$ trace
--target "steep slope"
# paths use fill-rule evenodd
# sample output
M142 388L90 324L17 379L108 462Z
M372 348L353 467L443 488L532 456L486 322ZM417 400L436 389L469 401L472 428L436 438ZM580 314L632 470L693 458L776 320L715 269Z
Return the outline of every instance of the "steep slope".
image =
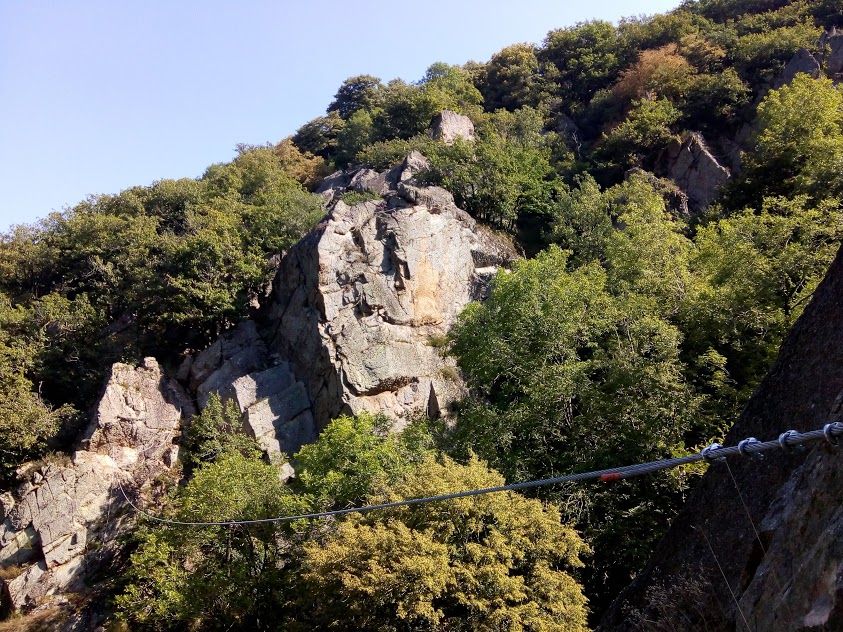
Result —
M51 594L84 589L86 578L110 559L120 547L115 538L132 519L122 511L123 499L116 487L118 481L130 489L144 489L175 465L182 421L189 419L195 409L184 391L174 380L166 378L155 360L148 357L140 367L115 364L91 423L70 460L31 465L24 470L25 481L13 493L5 494L0 507L0 565L20 567L20 574L1 583L4 608L19 609L32 607Z
M677 626L715 630L745 629L744 620L751 630L837 630L843 628L843 489L843 452L823 444L806 453L774 454L762 460L739 459L730 464L713 464L636 581L619 597L603 621L603 630L674 630ZM806 430L843 417L843 254L841 250L804 313L783 344L778 359L727 436L729 444L748 436L769 439L788 429Z

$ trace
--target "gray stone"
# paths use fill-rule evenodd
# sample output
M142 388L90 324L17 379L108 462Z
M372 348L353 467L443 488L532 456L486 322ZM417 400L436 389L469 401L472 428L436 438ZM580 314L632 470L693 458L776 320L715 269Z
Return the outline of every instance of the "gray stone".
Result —
M388 188L386 180L386 172L379 173L371 169L362 169L355 172L352 176L348 186L349 189L360 192L367 192L381 195L387 192Z
M247 432L256 439L263 449L271 455L280 452L290 455L296 452L302 445L315 439L314 424L309 412L310 400L302 382L297 382L287 389L255 402L245 412L244 421Z
M405 159L400 166L398 177L398 182L407 182L414 179L420 173L430 168L430 164L427 158L418 151L413 150Z
M45 575L48 575L46 566L42 561L32 565L15 578L3 581L4 601L16 610L35 605L36 601L45 596L48 590L48 583L43 580Z
M288 363L285 362L265 370L240 377L233 381L230 388L222 390L221 395L230 394L237 404L241 412L245 412L250 407L259 400L269 397L276 393L283 392L293 385L295 379Z
M196 390L196 395L200 408L204 408L211 393L218 393L230 386L234 380L250 373L264 369L268 363L267 350L253 322L246 320L222 336L207 349L197 354L193 361L190 371L190 386Z
M295 477L295 470L289 462L285 462L279 466L279 480L283 483L287 483L291 479Z
M517 257L511 243L492 232L480 229L472 218L454 205L453 197L443 189L400 183L397 189L407 205L389 210L370 202L351 207L339 201L320 228L287 253L276 278L273 303L266 317L271 351L289 360L297 377L303 382L313 405L310 412L318 430L343 411L382 412L398 420L426 411L445 414L461 386L431 340L444 335L462 308L476 297L478 283Z
M826 67L826 71L832 78L839 79L843 73L843 33L839 33L834 29L825 39L824 43L828 48L828 53L825 61Z
M38 534L31 524L20 530L15 530L9 521L8 527L12 527L5 533L0 550L0 566L7 566L28 564L37 558L37 549L40 543Z
M441 141L448 145L453 144L456 139L460 139L469 141L473 141L475 137L475 133L474 126L470 118L450 110L443 110L432 119L430 134L433 139Z
M446 190L442 188L434 186L420 187L402 182L398 183L398 192L400 196L412 204L425 206L429 209L435 209L456 208L452 194Z
M12 608L30 607L46 595L57 591L72 590L83 582L94 559L103 559L122 526L114 511L121 501L113 489L118 480L130 488L140 488L172 466L173 447L181 432L181 421L194 415L193 405L179 384L165 377L154 358L146 358L139 367L116 363L92 419L71 459L54 458L45 464L19 470L27 478L15 492L15 501L3 526L0 541L0 564L30 564L21 575L5 583L5 597ZM94 539L102 544L97 553L89 552L88 543Z
M685 135L681 142L674 141L668 146L664 162L666 175L677 184L688 197L690 211L698 212L706 208L717 196L720 189L731 177L730 171L718 162L699 133L693 132Z
M15 502L14 498L11 493L7 492L2 492L0 495L0 522L2 522L9 513L14 506Z
M319 194L334 190L342 190L348 187L350 178L344 171L336 171L323 179L314 192L319 193Z
M772 86L773 89L777 89L792 82L796 75L802 73L808 74L812 77L818 77L820 73L821 69L820 63L811 52L804 48L797 51L774 80Z

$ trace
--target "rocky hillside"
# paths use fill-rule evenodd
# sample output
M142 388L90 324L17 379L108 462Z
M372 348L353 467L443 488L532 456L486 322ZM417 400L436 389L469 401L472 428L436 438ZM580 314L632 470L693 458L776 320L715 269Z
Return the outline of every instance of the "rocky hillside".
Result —
M518 258L511 241L480 225L454 204L452 196L442 188L419 186L413 177L427 162L416 153L385 173L362 170L332 174L322 185L332 209L318 227L284 255L262 311L252 320L243 321L204 350L186 358L175 376L165 376L156 360L148 357L139 368L115 363L92 422L68 461L33 463L20 473L27 482L3 496L0 563L24 567L16 578L2 582L5 603L15 609L33 607L49 595L77 590L117 552L116 537L134 519L116 484L135 495L154 493L156 481L171 472L178 457L180 439L196 408L202 410L214 393L237 404L245 429L269 455L291 455L313 440L329 421L343 413L381 412L400 425L420 415L434 419L446 414L465 389L452 359L444 357L435 341L444 337L466 303L483 297L492 275ZM350 205L342 200L345 192L374 194L377 198ZM91 551L90 544L96 540L106 545Z
M131 490L150 492L156 478L169 471L176 463L183 421L190 419L194 411L192 400L177 382L165 376L154 358L147 358L139 368L115 363L91 423L70 458L49 459L43 463L31 463L19 473L25 482L3 496L0 532L0 563L22 569L16 577L4 580L2 585L4 606L16 610L32 608L52 595L83 591L91 575L110 562L119 551L118 536L134 523L136 516L128 513L119 485Z
M239 147L233 161L209 166L200 178L162 181L88 199L35 225L15 227L0 242L0 615L22 615L86 630L101 624L131 629L559 630L612 629L835 629L840 626L838 455L828 449L686 468L616 483L551 487L327 520L266 520L655 460L693 452L710 443L814 427L840 414L839 304L843 228L843 10L832 0L693 0L664 15L582 23L552 30L541 43L507 46L485 62L435 63L414 83L362 75L345 79L324 112L278 143ZM136 519L122 493L147 511L197 528Z

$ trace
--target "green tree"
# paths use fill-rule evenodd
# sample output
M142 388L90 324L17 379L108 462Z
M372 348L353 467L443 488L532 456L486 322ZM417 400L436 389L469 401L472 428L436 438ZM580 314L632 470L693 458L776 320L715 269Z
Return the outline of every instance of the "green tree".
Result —
M593 177L587 174L576 179L575 188L563 192L551 224L549 241L558 245L571 253L570 262L575 266L593 261L604 261L606 254L606 243L613 230L613 226L608 200Z
M32 314L24 308L12 306L6 296L0 294L0 482L7 483L14 478L15 469L23 462L43 454L46 448L46 442L58 432L62 420L73 412L69 407L53 409L45 403L26 376L27 372L37 360L40 343Z
M607 87L615 80L620 69L620 64L617 29L610 23L603 21L592 21L578 24L572 27L550 31L538 53L539 60L549 65L546 70L548 77L556 83L564 100L572 100L576 103L584 104L588 102L597 90Z
M373 114L373 121L377 140L384 140L396 138L407 139L425 131L428 127L433 117L440 109L440 103L431 92L427 91L421 86L410 85L400 80L393 80L388 83L385 89L381 108Z
M347 165L353 162L360 152L375 141L376 135L373 117L371 111L361 109L356 111L350 116L342 130L338 133L337 142L336 164L341 165Z
M430 66L420 84L427 97L434 103L437 110L449 109L477 118L482 112L482 106L483 98L480 92L475 86L470 74L460 67L439 62Z
M310 495L318 507L326 508L345 507L362 502L373 490L377 483L393 481L424 452L426 441L418 436L417 429L397 435L389 432L390 423L388 419L364 413L354 417L342 416L333 420L321 434L317 442L303 447L295 457L295 464L297 472L296 483L303 493Z
M371 110L377 107L383 88L380 78L369 75L358 75L346 79L335 94L334 99L327 109L328 113L336 111L342 119L348 119L356 112L360 110Z
M840 174L843 167L843 90L828 79L814 79L804 74L798 74L791 83L777 90L770 91L758 107L758 130L754 150L746 155L746 175L741 184L758 194L769 195L791 195L808 194L816 199L838 197L843 185Z
M785 26L778 28L760 28L755 32L748 33L737 38L727 52L734 61L735 67L742 76L756 85L773 80L791 57L802 48L813 48L824 30L814 25L810 19L790 26Z
M143 629L163 630L182 629L222 630L234 627L265 630L274 628L289 590L285 583L285 569L291 562L291 545L299 536L301 525L270 524L222 526L191 529L162 527L138 532L139 548L132 554L125 578L126 586L116 600L120 615L126 621ZM301 512L307 508L306 501L293 495L280 481L276 467L263 462L257 453L244 454L235 451L222 453L216 460L199 467L191 481L177 494L167 515L182 521L222 521L265 518Z
M274 147L242 147L232 163L211 166L200 180L165 180L148 187L134 187L118 194L93 197L30 228L21 228L0 239L0 289L15 303L31 309L43 340L24 376L38 386L45 400L57 408L68 402L80 411L90 408L112 361L135 361L150 354L164 361L174 360L186 348L203 346L220 330L244 317L274 271L270 259L297 241L323 214L320 198L306 192L292 174L300 172L301 164L290 151L280 152Z
M183 445L185 455L182 459L189 469L195 468L206 462L214 461L223 454L229 452L237 452L248 454L259 450L257 443L242 433L242 414L233 400L222 401L217 393L212 393L204 409L192 418L186 430Z
M315 118L301 126L292 137L293 142L302 151L330 160L335 153L337 142L337 136L344 126L344 121L337 111L332 111L328 115Z
M643 176L635 175L625 182L606 191L605 196L619 229L610 232L605 245L605 255L608 285L614 293L652 299L655 311L668 320L676 315L689 291L690 283L689 260L692 243L683 234L685 225L671 217L666 211L664 199Z
M553 246L533 259L520 263L512 273L497 275L488 300L465 309L452 333L452 350L473 393L462 403L455 427L445 438L457 456L473 450L512 481L548 477L572 471L598 469L681 454L697 403L682 373L679 330L663 317L656 301L647 296L611 288L605 272L596 262L569 271L566 253ZM564 490L556 494L567 520L575 521L594 548L596 555L586 570L588 593L599 611L644 562L663 529L657 516L669 515L678 508L686 481L665 476L641 482L625 482L608 492L595 485Z
M478 139L473 142L457 141L452 146L437 145L427 148L432 167L430 177L453 193L458 205L472 214L497 226L513 230L520 215L528 214L550 216L552 203L559 181L550 163L551 151L539 134L508 134L496 128L494 119L478 129ZM504 124L502 128L516 131L514 127ZM512 122L512 117L506 116L506 122Z
M304 620L310 625L329 627L342 620L344 626L362 630L485 630L516 629L572 631L585 629L585 598L571 572L582 565L579 557L588 550L573 530L561 524L558 510L512 492L450 501L444 506L430 505L395 510L387 516L366 516L344 522L323 541L317 540L305 544L302 579L306 602ZM465 466L443 457L439 462L431 458L411 470L396 484L383 488L369 499L374 502L429 495L503 484L503 479L473 457Z
M483 93L486 110L492 111L502 108L513 111L525 106L534 107L538 104L542 80L539 71L539 65L534 46L525 43L508 46L492 56L485 68L486 73L483 83Z
M670 101L664 98L659 99L645 98L634 102L625 120L605 134L597 151L597 157L606 162L609 169L626 170L635 166L647 166L654 159L656 151L663 148L676 136L671 128L680 117L680 113Z
M696 380L701 384L700 389L712 398L716 413L727 418L734 417L772 363L783 337L798 317L837 251L843 232L838 200L827 200L815 206L803 196L790 200L783 198L766 198L759 214L748 210L700 228L689 263L694 279L680 317L690 366L700 366Z

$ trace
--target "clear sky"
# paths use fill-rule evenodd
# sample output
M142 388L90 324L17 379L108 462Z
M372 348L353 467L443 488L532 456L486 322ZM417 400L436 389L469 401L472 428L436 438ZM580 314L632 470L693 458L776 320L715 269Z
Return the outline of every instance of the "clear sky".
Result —
M90 193L111 193L164 178L200 176L208 164L232 159L236 143L258 144L282 139L306 121L322 113L344 78L361 73L417 81L432 62L462 63L470 59L484 61L503 46L522 41L540 42L548 30L595 18L615 21L622 16L662 12L679 5L679 0L592 0L588 3L554 0L424 0L414 2L295 0L258 1L254 0L164 0L51 2L44 0L0 0L0 233L15 223L29 222L82 200Z

